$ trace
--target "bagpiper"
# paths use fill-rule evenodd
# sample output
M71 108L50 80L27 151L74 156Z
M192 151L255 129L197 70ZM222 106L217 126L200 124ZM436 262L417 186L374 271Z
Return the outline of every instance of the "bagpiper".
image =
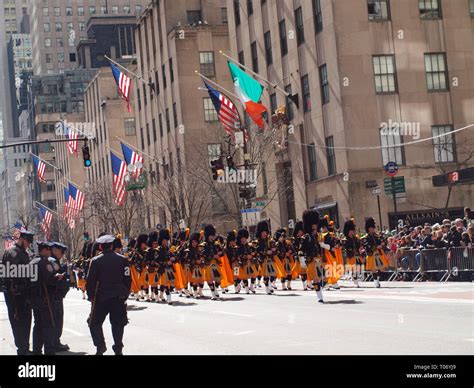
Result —
M216 300L220 299L217 289L220 285L222 278L219 259L222 254L222 248L216 238L216 231L213 225L206 225L204 229L204 235L205 241L201 244L202 248L202 254L205 263L204 274L205 279L212 293L212 300Z
M158 248L159 252L158 257L158 264L159 262L158 272L160 276L159 285L160 283L160 299L164 301L163 295L166 294L166 302L170 305L172 305L171 291L176 285L176 274L174 266L175 257L171 250L169 245L170 237L170 231L167 229L163 229L159 231Z
M366 261L366 268L373 273L375 287L380 288L380 280L381 270L388 266L389 262L384 252L383 248L385 244L380 236L376 232L376 224L374 219L371 217L366 220L365 226L366 234L362 241L364 247L367 254Z
M307 267L307 275L308 281L311 281L320 303L324 303L322 289L322 282L324 279L324 274L322 266L322 253L319 244L319 236L318 232L319 218L319 214L316 210L313 209L307 210L303 213L303 225L305 233L303 249Z
M304 226L302 221L298 221L295 225L293 232L292 242L294 254L295 266L295 271L300 277L302 281L303 285L303 290L306 291L312 290L312 288L308 281L307 272L307 267L304 250L305 236Z
M144 293L145 289L145 276L146 272L145 263L145 258L147 247L148 235L144 234L140 234L137 238L135 246L132 253L130 255L132 284L131 287L132 294L136 297L136 301L143 300L145 299Z
M272 246L272 240L270 236L270 231L268 222L264 220L257 223L256 234L257 239L254 243L258 261L260 265L260 274L263 276L265 288L267 295L271 295L274 291L272 283L277 279L277 269L274 257L276 253L276 248Z
M239 264L237 256L237 251L238 247L237 242L237 231L230 231L227 235L226 244L224 252L227 257L233 273L234 283L234 289L236 294L240 293L242 280L239 276Z
M293 252L293 246L290 239L289 241L286 236L287 232L285 228L281 228L276 231L274 238L276 249L276 255L280 260L282 264L283 270L283 275L281 278L282 290L291 290L291 283L293 276L295 268L295 262Z
M186 298L190 298L191 294L188 289L189 285L190 269L189 263L186 257L186 250L188 246L188 241L190 232L189 228L187 228L179 232L175 241L173 250L175 251L176 260L175 267L177 274L178 278L180 279L178 292L180 297L185 296Z
M153 231L149 234L147 242L148 248L145 254L144 260L145 274L145 289L148 302L158 302L158 248L158 231Z
M237 278L243 282L245 291L248 295L251 291L255 295L255 285L257 273L257 270L255 266L255 253L248 240L249 238L249 232L245 229L240 229L237 234L237 251L236 253L237 257L234 269L234 278ZM236 293L240 292L240 287L236 287ZM250 281L250 288L249 285L249 279Z
M345 236L344 247L346 254L346 261L347 271L354 283L357 288L359 288L358 277L361 272L362 265L364 265L364 260L362 256L363 251L363 247L361 242L359 238L356 234L356 226L353 219L345 221L343 232L344 236Z
M334 231L334 222L329 220L329 216L325 215L320 221L319 228L321 232L319 236L320 240L320 244L322 251L324 266L326 274L328 274L327 281L329 288L339 289L340 288L337 282L343 273L344 263L342 252L338 238L336 238Z
M189 244L185 251L185 256L186 262L189 266L189 279L193 292L193 297L198 299L204 296L202 292L204 285L204 260L201 254L202 247L200 245L200 239L201 241L200 233L193 233L190 238Z

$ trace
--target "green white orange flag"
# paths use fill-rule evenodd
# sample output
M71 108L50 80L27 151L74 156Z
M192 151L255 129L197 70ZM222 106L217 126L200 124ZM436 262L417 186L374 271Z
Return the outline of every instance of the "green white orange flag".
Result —
M244 105L247 113L258 126L262 130L265 126L264 114L268 111L266 107L260 103L261 98L264 88L262 85L243 71L236 65L228 60L228 64L234 84L236 93L237 95Z

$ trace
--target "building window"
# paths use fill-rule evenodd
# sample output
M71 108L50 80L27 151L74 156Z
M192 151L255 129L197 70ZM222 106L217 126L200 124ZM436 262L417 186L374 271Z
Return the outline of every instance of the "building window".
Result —
M247 0L247 8L248 16L252 15L253 13L253 0Z
M156 143L157 139L156 122L156 121L154 118L152 121L153 140L153 142Z
M48 53L46 53L45 56L46 63L52 63L52 54Z
M94 6L89 6L89 12L92 16L92 14L96 14L96 7Z
M112 14L118 14L119 12L119 7L117 6L112 6Z
M61 16L61 8L59 7L54 7L54 16L59 17L57 16Z
M327 65L325 64L319 68L320 81L321 89L321 94L322 104L326 104L329 103L330 99L330 94L328 78L327 69Z
M469 4L470 14L471 17L474 17L474 0L469 0Z
M420 18L423 19L440 19L441 17L441 7L440 0L419 0L419 4Z
M382 150L382 154L383 166L390 162L394 162L400 165L404 165L404 153L403 146L399 146L402 142L402 138L399 132L394 129L384 127L380 129L380 134Z
M373 56L373 62L375 85L376 94L391 93L397 93L397 80L396 75L395 60L394 55L382 55L380 56Z
M147 144L149 148L151 143L150 130L149 125L147 122L146 126L146 130Z
M105 6L101 6L101 14L107 14L107 7Z
M166 90L167 86L166 71L166 69L165 65L162 65L162 72L163 84L163 88L165 88Z
M49 9L48 7L44 7L42 10L43 14L43 16L49 16ZM6 12L5 13L6 15Z
M169 60L170 76L171 83L175 82L174 81L174 73L173 60L171 57Z
M166 109L165 113L166 115L166 121L167 133L171 132L170 131L170 126L171 128L170 121L169 109Z
M235 22L236 26L239 26L241 22L240 11L240 1L238 0L234 0L233 5L234 3L234 14Z
M221 19L223 24L228 24L228 16L227 9L228 8L225 7L221 8Z
M218 115L214 105L211 98L207 97L203 99L204 113L204 120L207 122L214 122L218 121Z
M142 11L142 6L140 5L136 5L135 8L135 14L140 15Z
M288 118L289 121L292 121L294 117L293 109L291 100L289 96L290 96L292 95L292 88L291 84L285 86L285 92L286 92L290 95L286 97L285 96L286 102L286 114Z
M137 88L137 96L138 108L140 112L141 110L141 97L140 88Z
M73 11L72 7L66 7L66 16L73 16Z
M124 5L123 8L123 13L126 14L130 14L131 11L130 6L131 5Z
M313 0L313 11L314 15L315 31L317 33L321 32L323 29L323 24L321 7L320 0Z
M295 10L295 20L296 28L297 42L298 46L305 42L304 25L302 10L302 6Z
M55 24L55 31L58 32L62 32L62 23L58 22L56 23Z
M135 122L135 118L125 118L124 121L124 127L125 135L128 136L135 136L136 134Z
M83 6L79 6L77 10L78 10L78 16L84 16L84 8Z
M368 0L368 16L369 20L374 21L383 21L390 20L390 5L389 0Z
M303 97L303 109L304 113L311 111L311 101L310 90L309 79L308 75L306 75L301 78L301 85Z
M258 60L257 45L255 41L251 44L251 51L252 63L253 71L256 73L258 73L259 69Z
M141 145L141 149L143 150L145 149L144 144L145 146L144 141L144 136L143 127L141 127L140 130L140 135Z
M446 57L444 53L436 53L432 54L425 54L425 67L428 91L444 91L448 90L448 82L447 84L448 77L446 61Z
M43 27L44 32L50 32L50 25L49 23L45 23L44 22Z
M312 143L307 146L308 159L309 175L309 181L313 181L317 179L317 171L316 154L316 150L315 145L316 144Z
M160 112L159 117L159 123L160 137L163 138L164 131L163 130L163 124L162 115Z
M287 55L288 51L287 34L286 29L286 24L285 19L284 19L279 22L279 31L280 39L281 55L282 57L286 55Z
M277 106L277 98L276 93L272 93L270 96L270 105L271 115L273 115L276 111L278 107ZM271 122L271 117L269 117L269 118Z
M173 103L173 116L174 124L174 128L177 128L178 126L178 116L177 107L176 103Z
M267 66L270 66L273 62L272 46L271 37L271 33L272 32L268 31L264 34L264 36L265 54Z
M74 25L73 22L68 22L67 25L67 30L68 32L73 30L74 29Z
M187 21L189 25L198 24L201 20L202 22L201 11L199 10L190 10L188 11L187 12Z
M221 156L221 144L217 143L212 143L214 144L208 144L208 154L209 166L211 166L211 164L210 163L215 160L218 160Z
M64 53L58 53L57 55L58 63L64 63L65 59L65 57Z
M434 153L434 157L435 163L447 163L456 161L454 136L451 132L453 131L453 127L449 125L443 126L432 126L432 134L435 138L433 140ZM440 137L435 137L446 134L448 135Z
M86 26L85 22L79 22L79 30L82 31L86 31Z
M214 77L215 75L214 53L212 51L208 52L201 52L199 53L200 63L200 71L204 76L209 77Z
M238 54L239 63L242 65L245 65L245 56L243 51L240 51Z
M336 162L334 146L334 140L333 136L332 136L325 138L326 152L328 171L328 175L330 176L336 174Z
M72 62L76 62L76 53L70 53L69 56L69 61Z
M51 47L51 40L50 38L46 38L45 41L45 47Z

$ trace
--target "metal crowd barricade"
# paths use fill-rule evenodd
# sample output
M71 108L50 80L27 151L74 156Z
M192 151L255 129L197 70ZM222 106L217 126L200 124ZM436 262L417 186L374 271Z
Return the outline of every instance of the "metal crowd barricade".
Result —
M451 248L448 254L448 269L449 273L446 279L446 282L452 276L457 276L457 272L474 272L474 247L469 248L465 247L454 247L456 248Z
M420 273L415 277L414 281L421 279L423 273L441 273L443 274L440 281L446 281L449 276L448 259L447 251L446 247L441 249L426 249L421 251L421 258Z
M398 265L396 271L392 275L388 281L392 281L396 279L398 274L414 273L419 274L419 265L416 260L416 255L421 251L417 250L409 249L400 249L398 253Z

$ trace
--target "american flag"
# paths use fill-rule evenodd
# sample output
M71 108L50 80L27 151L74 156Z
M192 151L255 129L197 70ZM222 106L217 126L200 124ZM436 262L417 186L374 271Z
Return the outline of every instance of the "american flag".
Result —
M111 69L116 82L119 89L119 92L123 99L127 102L127 106L128 112L131 112L130 99L129 100L132 83L131 78L124 73L119 70L119 68L112 63L110 63Z
M33 162L36 170L37 171L37 175L40 182L46 182L44 175L45 175L46 165L38 156L34 155L32 155Z
M84 194L76 187L72 184L70 182L68 186L69 194L69 200L68 204L69 208L69 219L71 220L77 217L84 208L85 198Z
M136 165L137 163L141 164L141 167L136 169L134 173L132 175L137 178L141 175L143 168L143 157L139 154L123 143L121 143L121 145L125 161L127 165L128 166L132 165Z
M51 224L53 216L52 212L40 204L39 209L40 215L42 222L41 227L45 234L47 238L48 238L50 234Z
M64 188L63 192L64 194L64 202L63 217L67 219L68 217L69 201L69 197L70 197L68 188Z
M66 138L71 139L77 139L79 136L78 132L76 131L72 128L64 124L65 126L65 134ZM78 141L69 141L68 143L67 141L67 146L69 153L78 156Z
M232 101L226 96L210 86L208 83L204 82L207 89L210 97L218 114L219 120L223 125L226 131L231 137L233 139L235 139L234 131L240 130L241 123L239 114L236 107Z
M111 159L113 175L113 183L114 183L113 187L115 195L115 203L120 206L123 205L126 196L125 183L125 177L127 173L127 164L123 161L113 153L111 151Z

